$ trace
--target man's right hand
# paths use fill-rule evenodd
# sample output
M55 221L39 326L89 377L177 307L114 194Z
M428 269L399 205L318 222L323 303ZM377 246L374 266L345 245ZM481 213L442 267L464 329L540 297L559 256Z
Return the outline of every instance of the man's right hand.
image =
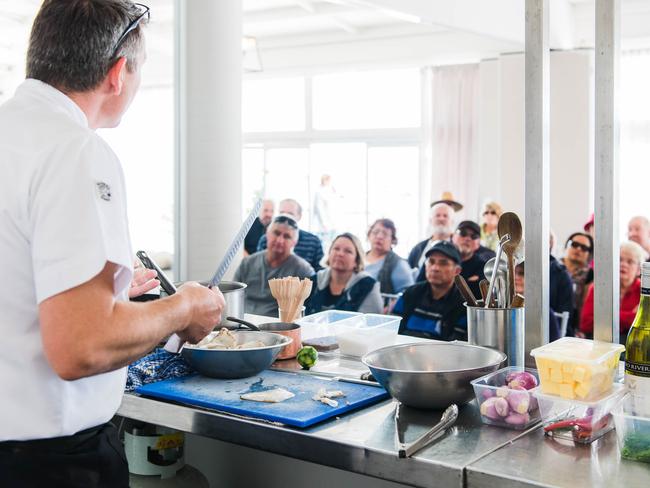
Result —
M220 323L223 310L225 306L225 300L220 290L216 286L212 289L206 287L196 282L188 282L181 286L178 290L176 295L186 300L190 308L190 317L189 322L185 329L178 332L179 337L184 341L192 343L197 343L207 335Z

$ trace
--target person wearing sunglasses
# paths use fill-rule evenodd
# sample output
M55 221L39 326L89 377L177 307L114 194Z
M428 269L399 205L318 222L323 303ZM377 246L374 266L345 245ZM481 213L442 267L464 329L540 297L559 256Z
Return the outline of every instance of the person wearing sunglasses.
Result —
M460 275L465 279L475 297L481 297L479 282L485 277L483 269L486 261L478 253L480 245L480 226L474 221L467 220L460 222L452 238L452 241L459 251L461 259L461 271Z
M246 298L245 312L260 315L278 317L278 303L272 295L268 283L269 279L282 278L292 276L300 278L312 277L314 270L310 264L293 252L297 242L299 233L298 223L292 215L280 214L273 219L265 234L267 244L265 249L244 258L235 272L234 280L248 285L245 290Z
M134 273L132 248L129 237L123 172L118 158L95 129L116 127L138 91L145 54L143 26L149 19L149 8L126 0L44 0L35 18L30 35L26 64L26 78L12 98L0 107L0 265L3 275L0 297L0 332L6 345L0 363L0 388L6 393L0 418L0 482L2 486L128 487L128 468L116 429L110 422L120 404L125 386L126 366L149 352L164 338L176 332L182 340L197 343L220 322L224 301L220 292L190 282L171 297L144 303L129 302L129 298L158 285L153 272Z
M322 243L318 236L303 229L299 229L298 240L294 249L294 253L309 263L315 271L323 269L320 263L324 255ZM296 222L300 223L302 216L302 206L294 199L288 198L279 202L278 209L279 213L292 216ZM266 249L267 245L266 233L260 239L257 246L257 252Z
M481 217L481 245L493 251L496 251L499 240L497 229L498 221L502 213L502 207L496 202L489 202L485 204Z
M573 284L574 294L574 303L569 324L569 331L574 331L578 329L580 316L587 289L593 280L593 269L589 266L593 256L593 238L590 234L583 232L575 232L568 237L565 246L565 256L559 260L565 267L571 278Z

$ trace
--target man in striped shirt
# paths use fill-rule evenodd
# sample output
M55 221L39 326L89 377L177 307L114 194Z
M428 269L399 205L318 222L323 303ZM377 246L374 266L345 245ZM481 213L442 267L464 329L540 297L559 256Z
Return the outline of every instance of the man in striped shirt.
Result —
M314 234L300 228L298 241L293 251L297 255L307 261L313 267L315 271L322 269L320 263L324 254L322 244L319 238ZM302 216L302 207L295 199L284 199L279 204L279 214L287 214L293 216L298 223ZM260 251L267 248L267 240L266 235L263 235L258 242L257 250Z

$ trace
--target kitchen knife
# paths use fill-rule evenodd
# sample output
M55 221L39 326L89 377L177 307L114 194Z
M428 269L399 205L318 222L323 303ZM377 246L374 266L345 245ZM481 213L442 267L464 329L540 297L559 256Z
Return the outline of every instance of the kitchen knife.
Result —
M141 250L136 252L136 255L141 262L145 268L157 271L157 279L159 280L161 288L169 295L173 295L177 290L176 288L163 271L157 264L157 263L148 256L145 251Z
M227 270L242 244L254 221L258 215L262 205L262 199L258 199L253 208L246 219L243 223L239 231L231 243L210 282L209 287L211 288L218 285Z
M141 250L136 253L136 255L142 263L145 268L156 270L161 286L166 293L171 296L177 291L175 285L170 281L162 270L144 251ZM178 353L183 343L180 337L176 334L172 334L168 339L163 348L167 351L174 354Z

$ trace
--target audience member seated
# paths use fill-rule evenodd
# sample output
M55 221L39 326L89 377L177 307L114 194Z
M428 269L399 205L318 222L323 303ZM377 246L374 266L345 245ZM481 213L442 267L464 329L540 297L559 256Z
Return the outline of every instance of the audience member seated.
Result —
M485 277L483 269L485 265L486 261L477 254L479 248L480 228L477 223L467 220L460 222L453 236L452 241L459 251L461 258L461 275L467 283L474 296L478 299L481 295L479 283Z
M497 202L490 202L485 204L481 217L482 222L480 235L481 237L481 245L495 252L496 251L499 240L497 229L498 221L502 213L502 208Z
M650 253L650 222L646 217L640 216L636 216L631 219L628 224L628 238L629 240L638 244L644 249L646 253Z
M560 322L554 313L555 311L552 306L549 306L549 316L548 320L549 324L549 341L557 340L561 335L561 326ZM521 261L515 268L515 292L525 297L525 263Z
M395 306L392 312L402 317L399 332L401 334L449 341L456 340L467 340L467 331L466 310L463 304L464 300L454 284L454 279L461 271L461 257L455 246L447 241L438 241L426 254L425 273L426 281L417 283L406 289Z
M234 280L248 284L246 292L246 306L245 311L249 313L274 317L278 317L278 304L271 294L268 283L269 279L293 276L301 278L311 277L314 273L312 266L303 259L291 252L298 241L298 224L292 216L281 214L274 218L267 230L266 235L268 246L266 250L257 252L243 259L235 273Z
M431 209L430 223L432 230L431 237L420 242L413 247L408 256L408 264L414 271L416 277L416 281L420 281L424 279L424 265L426 253L440 240L450 241L453 231L454 215L454 211L452 207L446 203L442 202L434 203Z
M326 268L319 271L312 279L314 283L311 296L306 303L306 314L311 314L331 309L369 313L381 313L383 309L383 302L380 292L379 284L374 278L364 271L364 255L361 243L357 237L349 233L343 233L335 238L330 248Z
M573 335L579 328L580 316L586 293L589 285L593 280L593 270L590 266L593 253L593 239L591 235L583 232L575 232L569 236L566 242L565 249L565 255L560 261L566 268L573 282L574 298L574 304L567 332L567 335Z
M367 237L371 247L366 256L366 264L365 271L380 283L380 292L387 294L393 294L400 293L414 282L411 269L406 261L395 253L392 249L397 243L396 228L394 222L389 219L378 219L371 226L368 232Z
M648 259L648 253L636 242L629 241L621 244L620 249L620 268L619 272L620 282L620 305L619 314L620 342L625 345L626 337L634 319L637 311L640 299L640 278L641 264ZM593 283L589 288L582 310L582 314L580 322L580 337L593 338L594 310L594 288Z
M324 255L321 241L316 235L304 230L300 229L297 243L294 250L295 254L307 261L315 270L323 269L320 263ZM290 199L285 199L280 202L278 207L279 213L292 216L296 222L300 222L302 215L302 207L296 200ZM264 250L267 246L267 238L265 234L260 240L257 247L258 251Z
M244 240L244 255L247 256L256 252L258 243L260 239L265 233L268 226L272 221L274 210L274 204L272 200L265 199L262 204L259 215L254 221Z

